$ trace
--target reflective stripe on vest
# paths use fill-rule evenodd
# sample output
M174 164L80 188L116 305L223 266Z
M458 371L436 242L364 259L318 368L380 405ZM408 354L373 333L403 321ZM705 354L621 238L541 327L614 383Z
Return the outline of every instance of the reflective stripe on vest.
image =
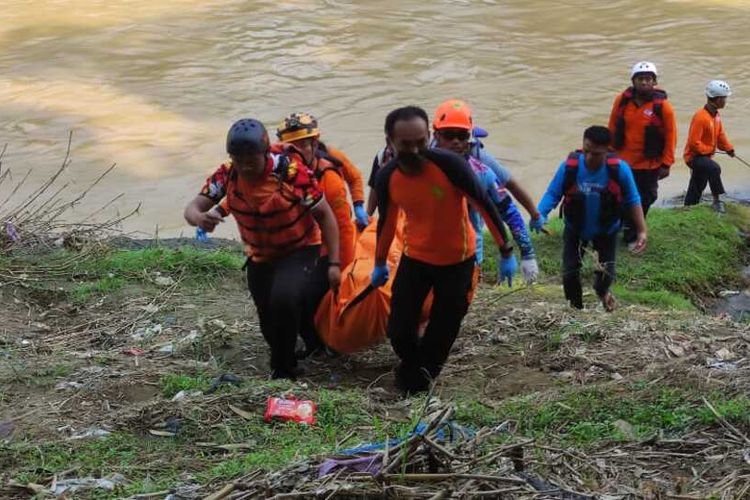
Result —
M273 191L260 205L248 203L237 188L237 173L232 171L227 188L227 200L229 209L237 222L241 238L249 247L254 260L269 260L289 253L297 249L319 243L320 233L312 213L314 205L303 203L291 185L283 181L284 172L276 168L270 175L273 181L264 187Z

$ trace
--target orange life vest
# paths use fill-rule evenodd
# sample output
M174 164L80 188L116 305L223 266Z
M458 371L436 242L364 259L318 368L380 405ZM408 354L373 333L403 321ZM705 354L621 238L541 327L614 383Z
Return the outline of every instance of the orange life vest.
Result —
M227 207L237 222L241 238L248 248L250 257L253 261L260 262L274 260L302 247L320 244L321 240L320 231L312 213L312 209L320 198L312 198L301 192L297 186L315 183L308 169L297 160L285 153L272 156L272 164L269 172L261 181L250 181L240 178L236 170L231 170L227 190Z
M667 99L667 93L661 89L654 89L651 100L653 104L653 112L650 123L645 127L644 134L644 157L649 159L661 157L665 146L665 137L663 115L663 107L664 103ZM613 142L614 148L619 151L623 148L625 139L625 107L634 99L635 95L634 88L630 87L621 94L618 108Z

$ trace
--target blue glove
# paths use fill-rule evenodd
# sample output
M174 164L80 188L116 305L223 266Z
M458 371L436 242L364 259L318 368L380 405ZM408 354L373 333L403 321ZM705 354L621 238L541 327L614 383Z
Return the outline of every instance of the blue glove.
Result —
M501 257L500 266L498 272L498 284L501 284L507 280L509 288L512 284L512 279L518 268L518 264L515 255L511 254L510 255Z
M365 209L362 202L358 202L354 204L354 211L357 227L361 232L369 223L369 218Z
M543 231L543 227L547 222L547 217L541 214L537 219L532 219L529 224L530 229L535 232L539 233Z
M389 270L387 264L383 264L381 265L376 265L371 275L371 283L373 287L377 288L384 285L388 281L389 275Z

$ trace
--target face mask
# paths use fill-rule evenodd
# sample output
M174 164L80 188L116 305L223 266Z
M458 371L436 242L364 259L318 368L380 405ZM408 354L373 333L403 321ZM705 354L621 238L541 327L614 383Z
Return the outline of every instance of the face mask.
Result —
M420 153L410 152L399 152L397 156L398 160L404 167L412 169L417 169L421 167L423 162L423 159Z

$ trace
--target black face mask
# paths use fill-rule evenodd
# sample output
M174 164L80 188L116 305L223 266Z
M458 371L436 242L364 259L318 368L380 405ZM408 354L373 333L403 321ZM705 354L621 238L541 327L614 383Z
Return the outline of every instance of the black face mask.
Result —
M397 156L399 163L408 169L419 169L422 165L424 160L421 153L409 152L399 152Z

